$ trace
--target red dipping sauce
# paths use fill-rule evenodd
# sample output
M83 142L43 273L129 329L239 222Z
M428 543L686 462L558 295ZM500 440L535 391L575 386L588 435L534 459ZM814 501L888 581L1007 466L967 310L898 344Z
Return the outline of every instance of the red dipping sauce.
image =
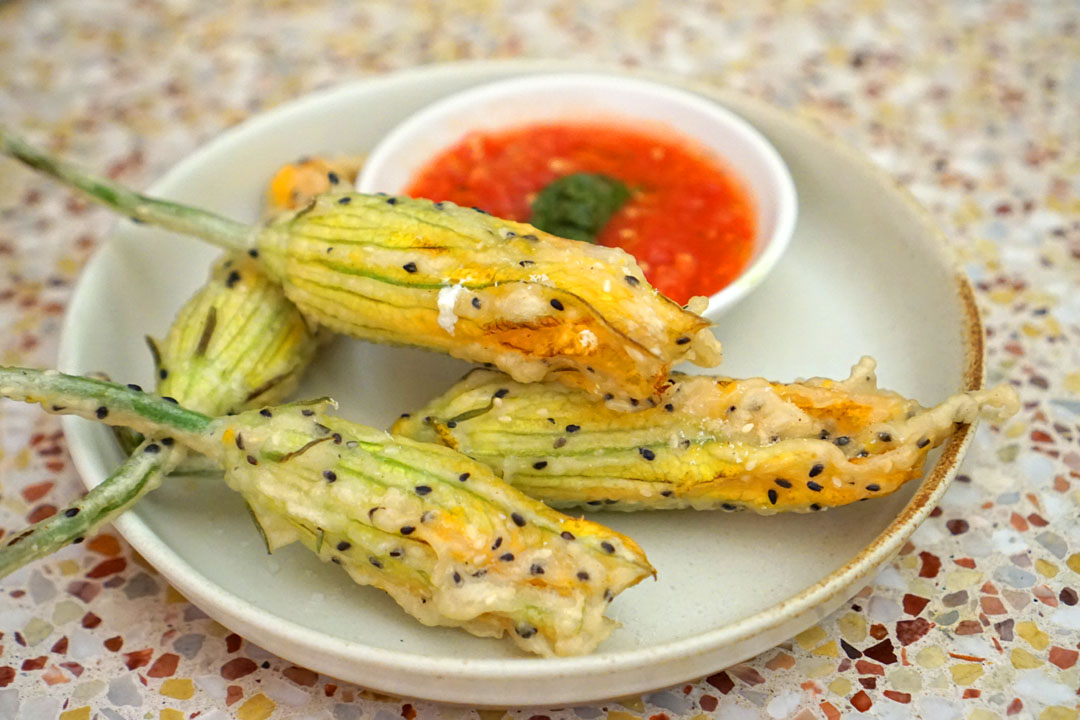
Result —
M667 296L682 304L695 295L711 295L735 280L751 258L756 227L752 200L739 181L714 157L679 138L606 125L572 124L543 124L502 131L473 133L435 158L414 177L405 194L480 208L499 217L528 223L533 199L551 181L578 172L600 173L618 179L629 187L633 195L615 214L596 238L600 244L624 249L636 258L651 283Z

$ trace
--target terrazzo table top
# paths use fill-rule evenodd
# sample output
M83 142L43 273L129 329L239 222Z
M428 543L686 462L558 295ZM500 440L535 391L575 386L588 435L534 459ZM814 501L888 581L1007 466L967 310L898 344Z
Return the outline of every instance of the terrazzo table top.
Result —
M996 433L983 424L955 484L897 559L846 606L791 641L741 664L660 692L580 707L544 710L479 711L387 697L294 666L220 627L165 584L112 530L0 581L0 719L261 718L568 718L596 719L916 717L1076 719L1080 705L1080 444L1080 7L1074 2L777 2L748 11L742 3L488 2L242 2L224 3L58 0L48 3L0 2L0 120L126 183L142 187L230 124L315 89L425 63L470 58L543 57L619 63L722 83L812 118L878 163L927 206L945 229L974 284L986 324L989 380L1012 382L1022 394L1024 411ZM11 164L0 161L0 365L54 366L61 317L80 269L111 228L111 217ZM0 534L46 517L81 492L57 419L33 407L0 402Z

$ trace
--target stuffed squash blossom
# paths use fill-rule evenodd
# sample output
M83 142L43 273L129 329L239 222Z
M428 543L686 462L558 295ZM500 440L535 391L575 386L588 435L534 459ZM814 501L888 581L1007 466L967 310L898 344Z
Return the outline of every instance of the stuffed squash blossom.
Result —
M685 360L710 368L720 362L720 349L705 320L652 289L632 256L621 250L555 237L526 224L498 219L478 210L404 197L342 193L321 195L301 210L279 216L263 226L250 226L198 209L140 195L102 179L95 178L32 147L0 127L0 151L86 193L92 199L140 221L195 236L234 251L244 251L256 258L309 320L340 333L375 342L410 345L444 352L460 359L499 367L520 383L551 379L630 407L661 392L671 366Z
M629 538L593 522L568 517L508 486L485 466L447 448L400 438L328 415L325 401L268 407L216 419L130 387L47 371L0 367L0 397L40 403L47 410L132 428L157 439L142 447L142 455L157 456L176 443L214 459L223 467L227 484L245 498L271 551L298 540L324 560L340 564L356 582L386 590L403 609L424 624L455 626L481 636L509 636L522 649L542 655L573 655L591 652L615 627L604 611L618 593L654 573L642 550Z
M846 380L813 379L797 383L674 374L660 402L632 413L616 411L583 393L551 383L525 385L495 371L475 370L429 405L398 420L391 431L416 440L441 443L486 464L517 488L554 506L625 510L692 507L753 510L762 513L816 510L885 495L922 474L927 453L983 413L1004 419L1018 409L1016 393L1007 387L956 394L929 410L898 394L877 388L874 361L863 357Z

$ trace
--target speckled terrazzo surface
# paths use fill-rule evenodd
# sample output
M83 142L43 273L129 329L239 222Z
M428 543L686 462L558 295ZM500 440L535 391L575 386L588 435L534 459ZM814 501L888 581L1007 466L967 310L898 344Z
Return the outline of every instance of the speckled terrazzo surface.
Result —
M1080 687L1080 491L1080 133L1080 8L1073 2L981 3L780 2L750 12L725 4L576 2L486 3L230 3L227 11L206 4L73 1L0 3L0 119L127 183L144 186L207 139L246 117L317 88L439 60L498 57L548 57L624 63L723 83L815 118L909 187L943 225L974 283L987 326L989 380L1014 382L1025 401L1023 413L998 432L982 426L958 480L900 557L844 608L790 642L740 665L662 692L577 708L509 712L511 717L595 718L789 717L1076 718ZM108 528L100 536L0 582L0 718L205 718L353 718L476 717L477 711L383 696L298 668L229 633L175 593ZM79 270L110 228L110 217L8 163L0 163L0 364L54 365L60 320ZM2 402L0 409L0 526L6 533L50 514L81 490L56 419L24 406ZM479 711L485 720L503 711Z

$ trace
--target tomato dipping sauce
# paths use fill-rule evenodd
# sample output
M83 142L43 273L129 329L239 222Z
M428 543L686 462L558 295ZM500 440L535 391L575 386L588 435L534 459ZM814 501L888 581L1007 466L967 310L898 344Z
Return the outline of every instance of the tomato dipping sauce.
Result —
M622 248L634 256L654 287L683 305L692 295L712 295L736 279L751 258L756 228L753 201L736 177L713 157L680 138L609 125L559 123L527 126L504 131L473 133L431 160L413 179L405 194L480 208L505 219L528 222L532 214L531 205L537 194L552 181L574 173L599 173L621 181L631 190L631 198L615 213L596 237L599 244Z

